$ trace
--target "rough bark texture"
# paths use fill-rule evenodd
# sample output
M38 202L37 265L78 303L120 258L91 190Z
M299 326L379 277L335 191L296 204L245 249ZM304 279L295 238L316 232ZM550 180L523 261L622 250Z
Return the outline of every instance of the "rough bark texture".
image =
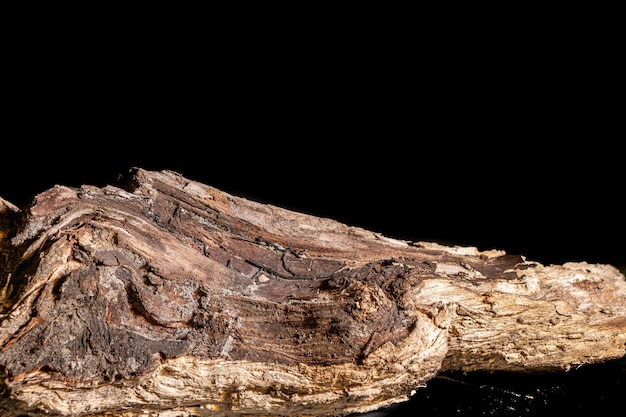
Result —
M495 250L482 252L473 247L450 247L433 243L398 241L363 229L239 198L169 171L152 172L136 168L118 186L69 188L58 186L38 195L26 213L0 198L0 415L7 416L50 414L80 416L337 416L369 411L406 399L441 370L493 370L538 371L560 369L622 357L626 351L626 282L623 275L610 265L580 263L546 266Z

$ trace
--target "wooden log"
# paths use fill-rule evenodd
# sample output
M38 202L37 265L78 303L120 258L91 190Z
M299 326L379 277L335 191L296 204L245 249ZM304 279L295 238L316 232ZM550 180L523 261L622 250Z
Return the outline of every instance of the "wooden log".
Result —
M25 213L0 198L0 415L10 416L47 414L73 416L339 416L368 411L405 400L442 370L501 370L527 372L559 370L621 357L626 353L626 279L611 265L580 263L547 266L501 251L396 240L364 229L239 198L169 171L153 172L135 168L115 186L74 188L57 186L38 195Z

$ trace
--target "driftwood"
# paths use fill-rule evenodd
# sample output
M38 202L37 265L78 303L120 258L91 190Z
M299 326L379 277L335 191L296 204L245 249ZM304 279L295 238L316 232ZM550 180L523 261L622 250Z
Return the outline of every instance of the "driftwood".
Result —
M395 240L364 229L239 198L169 171L153 172L135 168L118 186L73 188L57 186L37 196L25 213L0 198L0 415L145 416L339 416L368 411L405 400L439 372L447 370L501 370L526 372L556 370L622 357L626 351L626 280L614 266L580 262L547 266L499 251Z

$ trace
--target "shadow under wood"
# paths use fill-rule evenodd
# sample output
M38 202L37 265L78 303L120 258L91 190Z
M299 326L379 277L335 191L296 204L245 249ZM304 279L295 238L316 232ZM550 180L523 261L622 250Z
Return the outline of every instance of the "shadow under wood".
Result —
M588 365L562 372L535 373L501 372L474 372L470 373L456 372L442 373L427 383L427 387L418 390L409 401L366 414L356 414L349 417L371 417L430 416L444 417L451 416L491 416L508 417L565 415L576 412L598 413L605 417L622 416L626 391L626 357L600 364Z

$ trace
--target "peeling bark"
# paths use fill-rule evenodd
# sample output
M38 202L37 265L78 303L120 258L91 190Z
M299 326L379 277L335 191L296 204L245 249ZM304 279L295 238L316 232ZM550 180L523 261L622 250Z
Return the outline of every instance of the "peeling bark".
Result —
M135 168L118 186L73 188L57 186L37 196L26 213L0 198L0 411L7 416L50 414L80 416L339 416L373 410L405 400L441 370L499 370L529 372L562 369L622 357L626 351L626 280L614 266L580 262L547 266L496 250L481 252L472 247L450 247L434 243L399 241L364 229L239 198L170 171L152 172Z

